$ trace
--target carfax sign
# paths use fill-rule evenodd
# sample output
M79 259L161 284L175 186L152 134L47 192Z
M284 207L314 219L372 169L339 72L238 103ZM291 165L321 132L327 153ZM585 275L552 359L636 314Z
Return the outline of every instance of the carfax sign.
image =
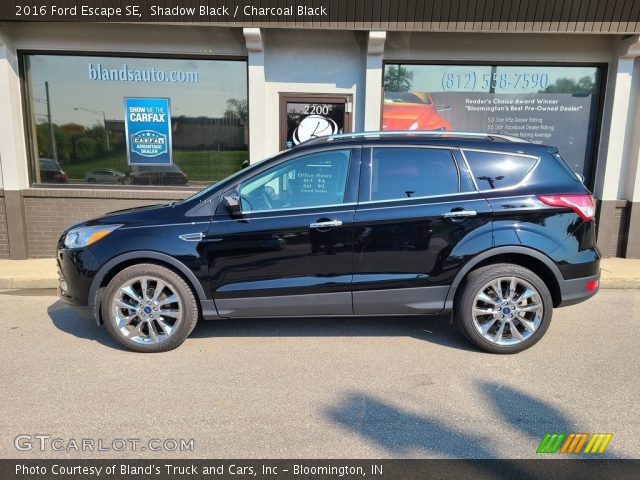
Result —
M128 164L133 165L172 165L171 128L169 98L125 98L125 122Z

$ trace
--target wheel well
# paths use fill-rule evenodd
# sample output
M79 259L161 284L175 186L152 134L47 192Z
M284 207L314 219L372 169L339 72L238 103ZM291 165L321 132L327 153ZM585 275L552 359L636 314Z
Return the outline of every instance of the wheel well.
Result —
M532 271L542 279L549 289L553 302L555 308L561 303L561 293L559 284L554 274L548 266L540 260L525 254L513 253L507 254L499 254L485 259L473 267L471 271L487 265L501 263L510 263L519 265Z
M96 306L95 307L101 325L103 322L101 307L102 293L110 281L121 271L131 266L141 264L153 264L167 268L182 278L192 291L197 302L199 317L201 317L202 313L199 296L191 281L178 269L169 263L161 260L141 257L126 260L113 266L103 277L97 290Z

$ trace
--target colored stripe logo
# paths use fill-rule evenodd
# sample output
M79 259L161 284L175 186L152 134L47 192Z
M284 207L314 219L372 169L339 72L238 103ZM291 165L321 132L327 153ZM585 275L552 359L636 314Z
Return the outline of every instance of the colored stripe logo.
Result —
M613 433L595 433L591 434L587 433L546 433L543 438L538 447L535 453L542 454L552 454L556 453L569 454L603 454L613 436Z

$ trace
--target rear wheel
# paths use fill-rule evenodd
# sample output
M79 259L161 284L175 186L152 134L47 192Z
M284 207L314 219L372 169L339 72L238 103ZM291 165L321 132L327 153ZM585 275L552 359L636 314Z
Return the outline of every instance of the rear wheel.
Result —
M117 274L109 283L102 298L101 309L105 326L110 335L123 346L138 352L160 352L174 349L186 339L196 325L198 317L198 308L196 299L191 289L181 277L171 270L162 266L153 264L138 264L126 268Z
M455 314L458 327L471 342L483 350L494 353L515 353L527 349L539 341L548 328L552 317L553 302L549 291L545 284L534 272L521 266L513 264L496 264L482 267L468 274L462 286L462 293L456 297Z

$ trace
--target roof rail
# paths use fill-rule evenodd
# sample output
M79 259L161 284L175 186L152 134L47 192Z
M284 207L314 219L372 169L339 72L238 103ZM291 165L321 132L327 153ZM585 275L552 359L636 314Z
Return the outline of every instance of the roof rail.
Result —
M374 131L356 132L337 134L313 138L304 143L312 142L316 140L321 141L321 140L330 141L338 139L376 137L380 137L397 135L430 136L443 136L466 137L480 137L492 139L499 139L517 143L531 143L526 140L518 137L495 133L481 132L455 131L431 131L409 130L403 130L393 131L388 130L384 131Z

